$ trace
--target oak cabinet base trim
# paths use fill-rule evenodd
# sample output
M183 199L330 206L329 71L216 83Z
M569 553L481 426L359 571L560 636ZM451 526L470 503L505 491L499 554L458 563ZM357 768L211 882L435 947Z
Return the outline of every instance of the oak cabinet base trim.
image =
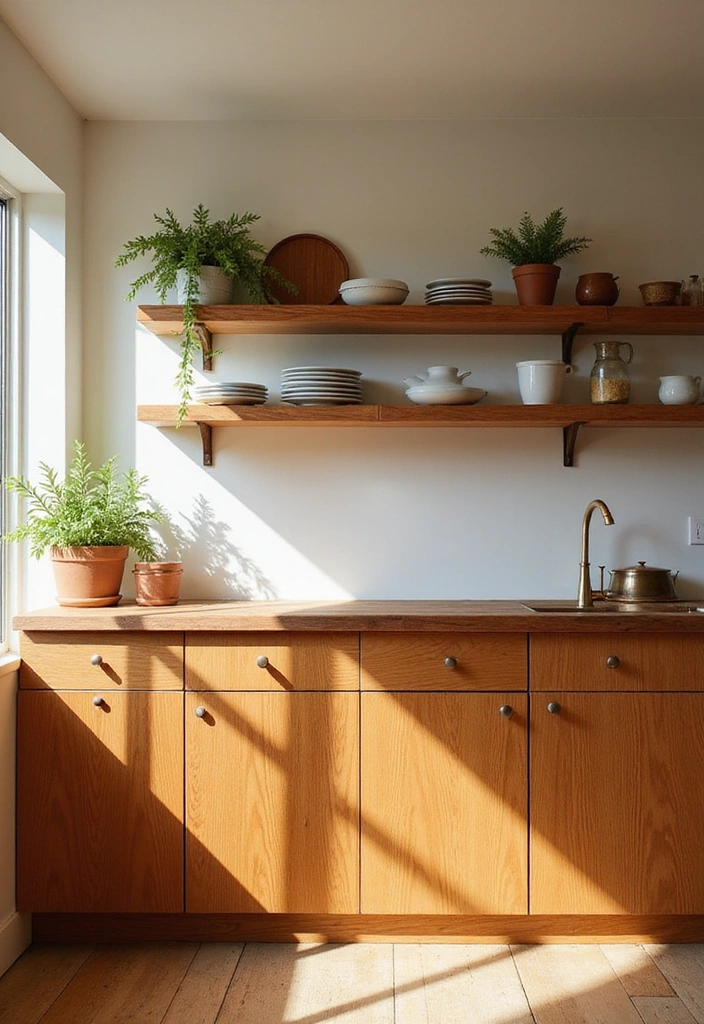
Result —
M533 916L393 915L161 914L34 914L33 919L33 941L50 943L81 942L185 941L352 942L504 943L697 942L704 942L704 915L537 915Z

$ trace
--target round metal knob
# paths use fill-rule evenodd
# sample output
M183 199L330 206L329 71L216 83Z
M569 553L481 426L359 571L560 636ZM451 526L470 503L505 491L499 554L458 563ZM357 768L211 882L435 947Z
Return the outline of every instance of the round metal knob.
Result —
M269 665L269 661L268 657L264 655L259 655L256 660L257 667L264 669Z
M457 666L457 659L453 657L449 656L444 659L444 665L449 669L455 669Z
M513 710L512 706L508 705L502 705L499 709L500 714L504 717L509 718L513 715Z
M207 713L205 707L201 705L201 706L196 707L195 712L196 717L204 718Z
M615 669L619 667L620 663L620 659L616 656L609 656L606 660L606 665L610 668Z
M548 703L547 708L548 712L552 714L559 714L561 711L561 706L558 702L552 701Z
M103 663L103 657L99 654L95 654L91 656L90 661L91 665L97 667L101 666Z
M104 702L104 697L97 695L92 698L92 702L94 706L98 707L102 706Z

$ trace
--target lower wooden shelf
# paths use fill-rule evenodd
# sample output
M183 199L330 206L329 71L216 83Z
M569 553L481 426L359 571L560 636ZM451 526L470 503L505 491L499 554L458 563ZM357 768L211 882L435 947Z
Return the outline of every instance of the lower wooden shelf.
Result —
M360 405L338 406L296 406L266 404L257 406L224 406L190 405L183 426L199 426L202 435L204 465L212 465L212 427L341 427L414 427L537 428L558 427L563 429L563 462L565 466L574 466L574 452L577 435L582 427L632 428L639 427L704 427L704 405L667 406L658 404L592 405L461 405L409 406ZM174 405L144 405L137 408L138 421L161 427L177 426L178 407Z

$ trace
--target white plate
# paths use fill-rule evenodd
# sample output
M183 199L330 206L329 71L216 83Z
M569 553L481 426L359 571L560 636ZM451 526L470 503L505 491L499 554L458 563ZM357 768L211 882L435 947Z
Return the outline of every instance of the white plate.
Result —
M335 398L349 400L361 400L361 394L351 394L334 391L326 391L312 390L314 391L294 392L282 392L281 396L283 400L293 400L307 398L307 399L318 398Z
M217 389L230 389L234 388L239 389L266 390L266 386L258 383L222 381L223 382L214 382L201 385L196 385L193 389L198 391Z
M324 397L310 398L288 398L282 400L287 404L291 404L301 406L328 405L348 405L361 404L361 400L356 399L332 397L328 398Z
M217 405L254 405L265 404L267 398L247 396L224 396L222 397L205 397L198 400L196 404Z
M432 292L425 292L425 299L433 299L455 297L466 297L466 296L478 298L491 298L493 294L489 291L464 289L451 290Z
M358 377L362 376L362 371L351 369L336 367L308 366L294 367L282 369L282 375L291 373L310 372L341 373L345 375L352 375Z
M467 297L448 297L450 298L430 299L426 299L426 304L433 305L455 304L476 305L486 305L493 304L493 300Z
M441 286L460 284L467 285L477 285L491 288L492 282L484 279L444 278L446 279L437 279L426 284L426 288L430 289Z
M192 393L200 395L233 394L244 394L257 395L262 396L267 394L266 389L240 388L222 388L215 387L207 389L194 388Z

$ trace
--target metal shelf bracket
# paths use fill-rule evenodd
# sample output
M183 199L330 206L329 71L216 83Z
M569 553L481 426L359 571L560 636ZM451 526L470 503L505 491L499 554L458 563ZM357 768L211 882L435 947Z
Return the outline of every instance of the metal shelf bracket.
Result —
M208 423L197 422L200 431L202 447L202 464L207 467L211 467L213 463L212 434L212 427Z
M576 335L581 327L585 326L583 322L575 322L562 333L562 361L568 364L572 363L572 356L573 342Z
M577 438L580 428L585 425L583 421L578 421L563 427L563 466L568 467L574 467L574 451Z

